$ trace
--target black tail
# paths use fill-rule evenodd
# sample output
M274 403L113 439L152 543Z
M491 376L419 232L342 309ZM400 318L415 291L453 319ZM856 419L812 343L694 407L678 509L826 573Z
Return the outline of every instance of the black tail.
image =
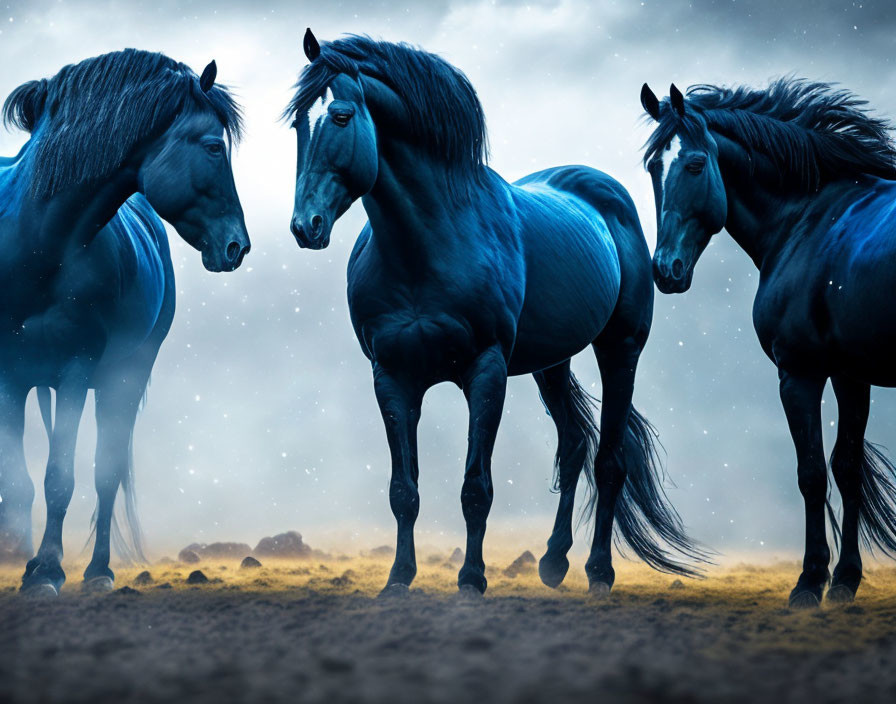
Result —
M583 468L589 468L593 466L599 442L599 428L594 418L599 408L599 402L581 386L574 374L570 371L568 379L571 404L567 420L581 431L585 445L584 460L581 466L568 468L569 476L561 476L562 459L579 451L580 447L570 448L558 444L554 465L554 491L559 491L563 485L575 484ZM593 471L586 471L589 501L595 492ZM583 509L583 518L586 515Z
M648 421L632 407L623 452L627 478L623 489L618 496L615 510L616 542L621 551L623 541L645 562L659 571L693 577L702 577L702 571L691 563L711 564L711 553L694 541L686 534L679 515L669 501L663 488L664 473L656 447L657 433ZM570 375L570 387L574 411L571 420L584 430L588 445L586 467L592 468L599 442L599 430L593 418L598 402L583 389L574 376ZM593 517L596 509L597 490L593 471L586 471L589 493L583 508L583 516ZM558 476L555 484L564 479Z
M679 515L669 501L663 487L664 473L656 446L657 434L651 424L632 407L629 418L623 454L627 475L625 484L617 500L615 515L617 529L617 547L621 548L619 537L645 562L659 571L691 577L702 577L702 570L690 563L711 564L710 552L691 539L686 533Z
M861 472L860 534L864 544L873 551L875 547L890 557L896 557L896 467L877 446L865 441Z

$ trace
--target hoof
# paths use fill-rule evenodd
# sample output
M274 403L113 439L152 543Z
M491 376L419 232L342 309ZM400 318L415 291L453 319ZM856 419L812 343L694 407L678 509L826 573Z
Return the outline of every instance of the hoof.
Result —
M458 586L457 598L466 601L479 601L484 598L484 594L474 586L469 584Z
M825 598L828 603L840 605L853 603L856 594L848 587L841 584L832 587L827 593Z
M539 562L539 576L543 584L551 588L557 588L563 581L569 568L569 561L564 557L561 560L549 559L546 554Z
M41 600L46 600L58 598L59 592L53 585L44 583L25 588L21 590L22 595L30 599Z
M818 608L820 606L820 602L817 596L811 592L807 591L800 591L800 592L790 595L788 607L795 610L806 610Z
M604 600L609 597L611 589L610 585L604 582L594 582L589 586L588 595L591 600Z
M387 585L378 595L378 599L398 599L407 598L409 595L409 585L398 583L393 583Z
M111 592L114 588L114 584L112 579L106 576L102 576L83 581L82 588L83 592L93 594L98 594Z

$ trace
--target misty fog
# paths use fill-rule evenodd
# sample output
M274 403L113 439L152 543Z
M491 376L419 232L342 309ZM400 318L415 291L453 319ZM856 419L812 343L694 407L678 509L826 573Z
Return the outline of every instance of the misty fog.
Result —
M295 172L295 135L278 119L305 60L300 43L306 25L323 41L348 32L413 43L441 55L466 73L478 91L488 122L492 167L509 180L552 165L581 162L608 172L629 188L652 249L656 227L650 179L641 165L641 147L652 128L642 118L638 94L644 80L662 97L671 83L762 84L784 73L843 83L884 115L896 116L893 55L896 45L896 14L888 2L620 2L577 0L514 2L257 2L91 2L34 0L8 3L0 16L0 92L4 97L23 81L52 75L65 64L128 46L161 51L198 69L216 58L219 82L232 86L245 109L247 136L234 154L234 170L253 250L234 274L208 274L196 253L168 228L177 277L178 313L156 365L135 440L139 505L150 551L158 556L194 541L237 540L253 543L271 533L297 528L314 548L363 549L394 541L388 498L389 455L367 363L352 334L345 296L345 269L351 247L366 218L359 202L335 225L331 247L321 252L299 250L289 231ZM750 318L757 277L752 264L724 232L717 235L697 266L693 287L685 296L657 296L653 331L639 369L634 403L659 430L673 482L668 494L697 538L723 551L771 556L794 553L803 545L803 513L793 450L778 399L776 369L760 350ZM486 541L540 550L549 533L558 497L550 492L555 433L530 377L512 379L494 458L495 501ZM416 529L420 544L461 545L464 528L459 499L466 439L466 405L457 388L443 384L427 394L419 433L421 514ZM65 524L70 557L83 546L95 500L92 477L94 424L88 403L78 446L75 495ZM25 449L38 492L34 521L43 529L42 481L47 444L32 395ZM875 388L868 439L896 446L896 395ZM589 350L575 359L573 368L587 387L600 396L597 366ZM836 405L829 390L823 412L828 450L836 430ZM0 133L0 154L13 155L25 139L24 133ZM577 550L587 543L579 530Z

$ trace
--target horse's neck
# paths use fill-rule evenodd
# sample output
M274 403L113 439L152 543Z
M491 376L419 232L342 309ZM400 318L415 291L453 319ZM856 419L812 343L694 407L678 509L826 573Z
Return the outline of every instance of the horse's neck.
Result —
M61 250L89 244L99 232L114 216L118 210L135 191L135 179L127 174L120 173L101 182L73 186L45 199L37 199L27 196L23 205L20 221L20 230L28 230L52 249L55 244Z
M15 157L0 157L0 219L17 216L29 189L33 167L31 155L34 140L28 140Z
M374 240L380 247L384 255L411 268L423 266L428 262L444 258L453 246L462 247L467 234L473 237L474 233L465 231L464 224L476 192L482 189L482 185L473 181L464 184L463 194L444 165L437 160L404 146L381 150L377 180L373 188L364 198L364 204L369 218Z
M806 196L783 192L769 163L751 163L744 149L725 139L716 137L720 148L719 163L728 203L728 211L725 228L735 241L750 257L759 269L774 258L788 240L794 221L805 206ZM760 154L755 159L764 159Z

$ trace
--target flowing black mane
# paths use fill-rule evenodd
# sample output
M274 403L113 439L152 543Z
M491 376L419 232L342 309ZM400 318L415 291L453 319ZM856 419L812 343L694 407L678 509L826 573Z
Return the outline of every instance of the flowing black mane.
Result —
M377 41L365 36L354 35L321 44L320 55L302 71L296 87L297 91L283 115L290 116L305 113L322 94L335 76L343 73L355 77L360 73L378 80L387 85L401 97L408 113L413 137L433 154L459 169L474 172L487 160L487 142L484 114L474 88L463 73L440 57L409 45Z
M215 85L206 93L201 90L198 76L187 66L158 53L126 49L85 60L62 68L53 78L26 82L11 93L3 107L3 124L38 133L31 188L36 197L47 197L68 186L102 178L120 166L136 144L168 127L178 115L191 110L212 110L222 123L230 140L239 140L242 130L240 109L226 87Z
M682 133L698 140L705 127L742 145L751 153L761 153L769 157L784 179L809 191L815 190L828 181L867 174L896 181L896 151L890 133L892 126L888 120L874 116L865 108L868 103L847 90L835 88L832 84L781 77L765 90L755 90L744 87L729 88L706 85L691 86L688 90L684 117L679 117L668 98L661 103L659 124L647 142L644 161L648 162L663 150L676 133Z

